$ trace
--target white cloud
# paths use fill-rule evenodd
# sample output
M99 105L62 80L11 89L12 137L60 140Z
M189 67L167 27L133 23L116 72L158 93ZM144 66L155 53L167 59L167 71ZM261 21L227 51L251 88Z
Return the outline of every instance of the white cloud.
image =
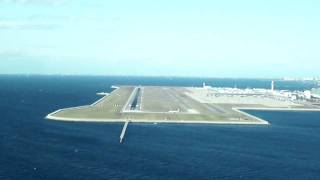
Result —
M57 27L57 25L53 24L39 23L24 21L0 21L0 29L53 29Z
M64 0L0 0L0 2L9 3L25 4L32 4L45 5L43 4L58 5L62 4L66 1Z

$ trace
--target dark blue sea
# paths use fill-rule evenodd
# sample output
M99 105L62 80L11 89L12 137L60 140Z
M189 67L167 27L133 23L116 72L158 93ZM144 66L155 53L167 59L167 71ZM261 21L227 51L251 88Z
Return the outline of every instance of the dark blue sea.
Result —
M266 180L285 179L296 179L301 180L320 179L320 112L279 112L247 111L270 122L271 126L243 125L161 124L129 124L124 144L119 144L119 137L123 124L66 122L53 121L43 119L47 114L60 108L89 104L98 99L97 92L106 91L111 91L110 86L114 84L155 85L201 86L203 81L212 86L223 86L244 88L249 87L266 88L270 86L270 80L240 79L183 78L143 77L110 77L76 76L25 76L1 75L0 80L0 180L13 179L25 180L34 179L44 180L81 179L89 180L110 179L260 179ZM276 82L276 88L281 89L299 90L308 89L316 85L311 82Z

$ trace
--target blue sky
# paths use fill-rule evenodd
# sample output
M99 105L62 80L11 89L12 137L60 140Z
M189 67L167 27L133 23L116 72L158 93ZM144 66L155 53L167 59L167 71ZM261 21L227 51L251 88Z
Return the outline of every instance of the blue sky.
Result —
M195 76L218 77L252 77L267 78L290 76L294 77L313 76L319 76L320 68L320 1L302 0L233 0L216 1L210 0L179 0L146 1L140 0L131 1L121 0L113 1L95 0L0 0L0 74L76 74L109 75Z

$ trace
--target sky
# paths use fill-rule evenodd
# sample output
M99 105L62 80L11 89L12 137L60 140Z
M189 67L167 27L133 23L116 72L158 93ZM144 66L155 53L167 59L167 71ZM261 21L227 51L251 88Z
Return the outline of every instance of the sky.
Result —
M42 74L109 75L162 76L232 77L236 78L245 77L252 78L301 77L320 76L320 1L316 0L194 0L163 0L159 1L141 0L47 0L0 0L0 74Z

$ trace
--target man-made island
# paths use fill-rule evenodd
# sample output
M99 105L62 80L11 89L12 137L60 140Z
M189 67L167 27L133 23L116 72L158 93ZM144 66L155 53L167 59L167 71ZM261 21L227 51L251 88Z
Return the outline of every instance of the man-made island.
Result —
M177 87L155 86L112 86L116 89L110 93L98 93L104 96L96 102L90 105L61 109L47 115L46 119L69 121L117 122L124 122L169 123L205 123L228 124L268 124L267 121L243 112L242 109L284 110L312 110L316 111L320 109L319 104L304 100L309 98L309 92L300 92L278 91L274 90L272 81L272 89L248 89L226 88L216 88L204 85L201 87Z

